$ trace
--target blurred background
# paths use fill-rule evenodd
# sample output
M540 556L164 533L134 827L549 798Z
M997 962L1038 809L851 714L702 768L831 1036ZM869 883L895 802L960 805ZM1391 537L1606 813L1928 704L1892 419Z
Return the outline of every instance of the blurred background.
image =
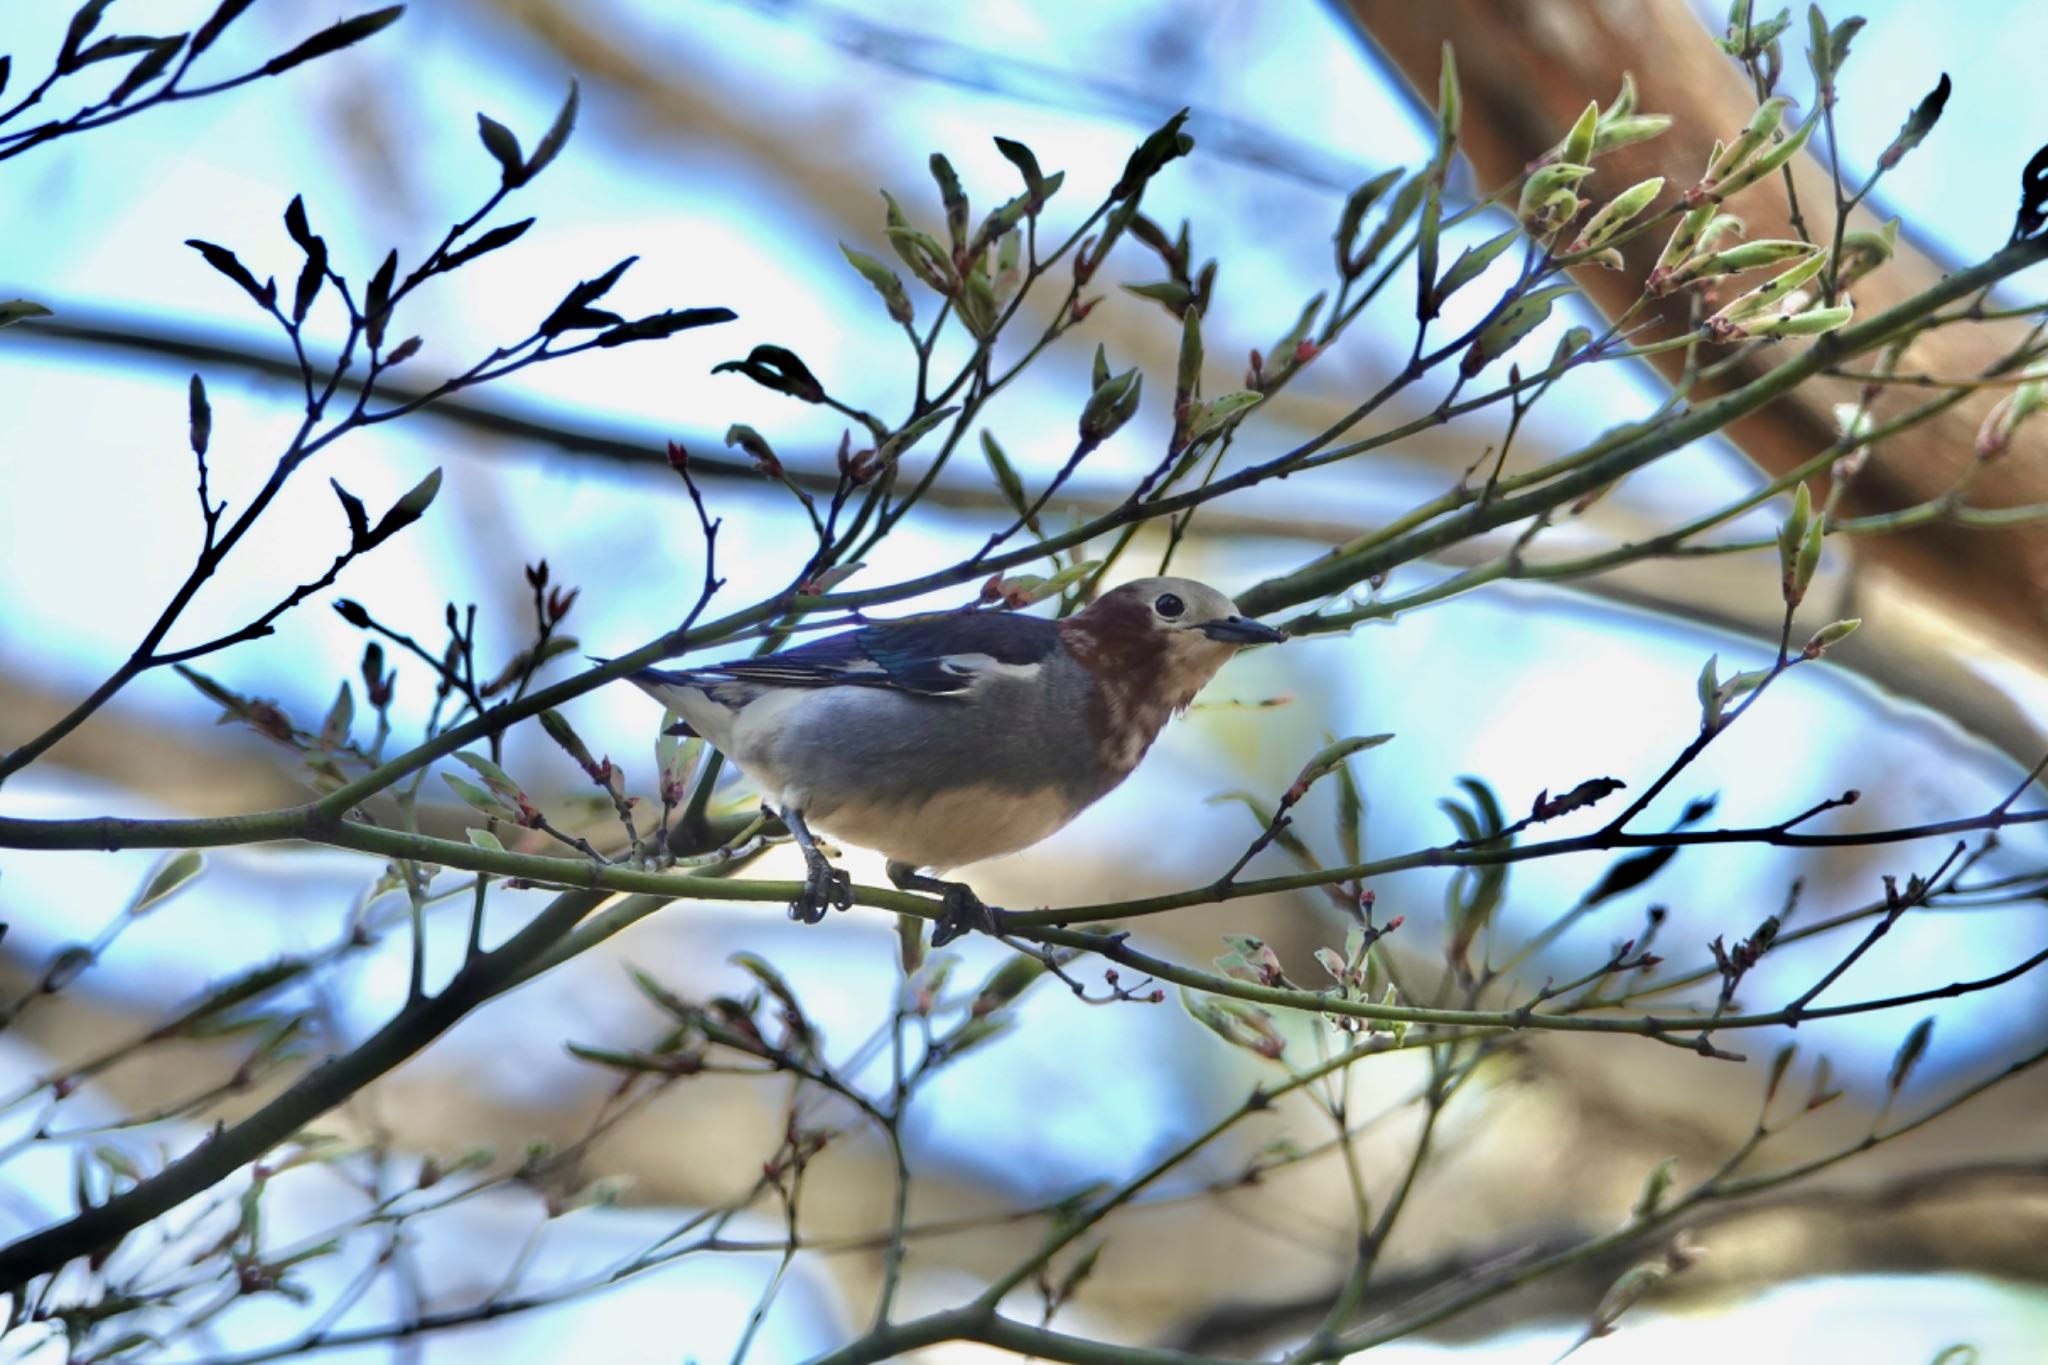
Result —
M980 205L1015 192L992 136L1018 138L1068 178L1053 223L1112 184L1134 144L1183 105L1197 149L1147 192L1146 210L1223 263L1207 331L1211 391L1237 388L1244 355L1281 337L1328 275L1329 234L1350 187L1427 155L1433 119L1372 35L1382 3L815 3L811 0L417 0L397 29L285 76L61 142L0 169L0 289L55 308L53 323L0 332L0 743L38 732L127 657L198 545L184 414L193 369L213 396L215 494L246 500L298 421L294 384L261 369L282 344L183 239L227 243L261 276L297 269L278 215L296 192L345 271L365 277L392 244L412 262L495 185L477 110L535 142L576 78L583 110L569 149L503 216L539 218L525 239L428 292L403 328L425 338L408 378L452 373L531 328L572 283L637 254L611 305L628 314L722 304L738 322L536 368L466 398L483 417L422 416L346 438L319 463L375 508L441 466L447 482L428 522L350 569L338 589L402 632L437 638L445 602L476 603L485 653L507 657L527 639L527 563L583 591L567 624L587 653L614 655L675 624L702 576L702 542L661 444L714 454L729 423L755 425L794 468L829 470L840 422L711 367L765 342L792 347L838 396L884 414L904 407L909 351L837 244L887 257L878 188L935 219L926 155L944 150ZM1693 677L1714 652L1726 673L1767 663L1779 600L1773 559L1739 556L1651 565L1573 588L1511 587L1238 660L1124 787L1046 845L971 873L992 904L1095 902L1211 880L1257 830L1231 791L1274 797L1328 734L1395 733L1361 760L1371 856L1451 838L1437 801L1477 774L1513 809L1593 775L1647 783L1696 730ZM1704 1228L1702 1264L1585 1360L1925 1360L1957 1340L2018 1361L2048 1332L2042 1085L2029 1077L1828 1178L1828 1195ZM2037 582L2020 572L1921 573L1922 560L1832 553L1809 620L1866 619L1842 665L1799 669L1644 819L1717 791L1726 823L1770 823L1852 786L1866 793L1844 828L1977 813L2018 783L2048 727ZM419 1158L584 1134L614 1081L561 1045L637 1046L659 1029L626 964L699 996L744 984L726 957L742 947L781 966L829 1036L852 1046L892 1008L897 949L887 917L856 912L808 930L761 908L678 904L476 1016L326 1125ZM1630 1041L1530 1041L1445 1116L1450 1136L1390 1247L1384 1273L1399 1286L1619 1223L1658 1159L1700 1176L1749 1130L1773 1038L1755 1037L1745 1067ZM990 1213L1125 1176L1235 1104L1270 1067L1222 1046L1175 1005L1089 1008L1055 987L1033 996L1020 1027L949 1071L912 1117L920 1221ZM618 1198L550 1220L542 1190L515 1186L423 1222L406 1271L350 1311L357 1326L576 1281L746 1186L781 1136L783 1095L710 1079L676 1088L594 1145L577 1175ZM1940 71L1957 85L1941 126L1875 197L1929 261L1965 264L2003 244L2014 176L2048 126L2028 53L2048 42L2048 11L2006 0L1955 13L1871 0L1841 91L1844 164L1857 181ZM1353 1245L1336 1162L1306 1162L1258 1189L1160 1203L1121 1222L1064 1327L1123 1340L1242 1352L1311 1328ZM218 851L204 883L136 926L77 984L0 1036L0 1092L144 1029L213 980L346 937L380 869L365 858L295 848ZM7 815L224 814L303 800L303 772L168 672L153 672L0 794ZM744 1331L773 1256L693 1256L597 1295L404 1344L411 1360L723 1360ZM1488 415L1197 517L1177 568L1233 591L1296 565L1443 490L1502 432ZM1803 875L1802 917L1847 910L1947 851L1914 845L1876 851L1692 850L1552 947L1529 977L1577 974L1664 905L1669 952L1747 934ZM1155 304L1117 291L993 411L989 426L1034 483L1065 457L1094 341L1167 388L1179 328ZM55 952L98 933L147 875L153 856L0 853L0 980L30 994ZM1653 113L1677 52L1592 4L1546 0L1517 15L1588 67L1515 46L1465 60L1472 119L1507 119L1471 73L1513 70L1606 102L1631 67ZM1991 974L2048 939L2037 903L1908 918L1837 987L1850 1000ZM345 533L322 478L302 477L189 613L174 645L231 629L330 560ZM360 657L362 636L317 601L203 670L313 726ZM1577 1337L1614 1265L1508 1299L1376 1358L1547 1361ZM1931 1102L2041 1044L2042 986L2028 977L1940 1008L1934 1048L1903 1104ZM1319 430L1405 363L1412 328L1401 289L1269 411L1251 459ZM1715 441L1661 461L1560 535L1592 545L1666 526L1759 482L1743 452ZM806 553L801 510L764 480L709 479L729 606L782 585ZM750 1358L796 1361L863 1324L875 1257L802 1255ZM1006 520L978 463L961 462L851 585L878 585L956 560ZM1155 916L1140 940L1204 965L1228 932L1262 934L1291 966L1344 933L1324 897L1313 895ZM1806 1025L1802 1056L1826 1052L1849 1094L1779 1155L1811 1154L1865 1126L1914 1009ZM357 1042L404 1002L407 947L396 933L353 951L304 999L311 1057ZM1646 412L1662 391L1650 370L1608 365L1572 376L1517 439L1532 464ZM885 1225L887 1153L845 1116L806 1193L807 1233L847 1237ZM31 1104L8 1112L0 1232L11 1237L69 1209L71 1152ZM1037 1243L1034 1228L994 1225L913 1248L903 1310L953 1305ZM229 1053L194 1044L178 1060L110 1070L64 1103L70 1125L94 1129L198 1090ZM570 717L646 791L658 713L618 687L578 701ZM1099 508L1151 464L1168 419L1158 403L1083 468L1057 516ZM1503 912L1508 931L1543 926L1601 875L1598 856L1517 867ZM259 4L207 59L222 74L258 63L334 17L328 6ZM363 1189L320 1171L272 1192L280 1238L359 1215ZM226 1357L288 1340L310 1310L252 1300L186 1346ZM1425 963L1445 879L1418 871L1374 888ZM56 47L69 7L9 6L0 30L20 80ZM1827 938L1769 959L1744 996L1775 1005L1841 955ZM581 778L536 732L507 751L528 788L568 802ZM1183 1193L1312 1122L1284 1111L1184 1173ZM93 1137L145 1151L189 1147L206 1120L187 1116ZM1391 1057L1359 1072L1365 1098L1392 1104L1418 1084L1419 1066ZM424 720L432 687L400 661L399 735ZM128 26L176 32L212 8L163 0ZM1366 1156L1398 1171L1413 1115L1375 1132ZM2016 832L1988 869L2040 868L2043 840ZM1153 280L1157 262L1126 246L1107 278ZM363 1263L343 1256L305 1278L333 1294ZM1311 804L1300 827L1332 859L1329 810ZM538 893L504 892L492 924L513 926ZM1722 17L1646 5L1704 36ZM976 977L1002 950L965 943L962 972ZM1495 182L1461 163L1452 188L1469 196ZM1793 45L1787 90L1811 86ZM779 1237L767 1215L731 1234Z

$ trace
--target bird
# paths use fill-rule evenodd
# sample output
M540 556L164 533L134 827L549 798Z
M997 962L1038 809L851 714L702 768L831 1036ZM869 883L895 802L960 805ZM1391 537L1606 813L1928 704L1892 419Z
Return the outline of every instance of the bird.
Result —
M1243 615L1225 593L1187 578L1149 577L1123 583L1061 621L987 608L879 621L771 654L677 670L647 668L628 676L683 721L669 732L699 735L745 772L806 858L806 883L788 911L793 919L816 924L830 906L851 907L851 880L818 846L818 834L884 854L893 885L942 896L943 914L932 938L935 946L976 929L996 932L998 917L965 883L941 879L951 869L1027 848L1051 835L1130 776L1170 716L1184 711L1225 662L1244 646L1280 642L1284 632Z

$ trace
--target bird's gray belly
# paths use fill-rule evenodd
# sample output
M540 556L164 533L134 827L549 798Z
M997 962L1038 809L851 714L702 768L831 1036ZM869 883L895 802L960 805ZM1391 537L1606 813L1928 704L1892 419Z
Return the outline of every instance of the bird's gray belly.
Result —
M877 688L838 687L777 699L775 722L732 758L783 802L800 808L814 829L918 867L949 868L1015 851L1045 838L1108 789L1088 736L1076 717L1038 712L1029 692L1012 698L998 688L975 698L925 698Z

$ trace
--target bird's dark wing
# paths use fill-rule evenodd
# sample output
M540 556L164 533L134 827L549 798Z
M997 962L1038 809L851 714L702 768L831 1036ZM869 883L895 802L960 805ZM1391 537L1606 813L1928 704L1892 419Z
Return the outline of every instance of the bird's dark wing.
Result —
M659 675L661 680L703 686L734 682L774 687L865 686L935 697L963 693L994 668L1023 669L1041 663L1060 647L1054 622L1006 613L981 612L905 618L835 635L766 656Z

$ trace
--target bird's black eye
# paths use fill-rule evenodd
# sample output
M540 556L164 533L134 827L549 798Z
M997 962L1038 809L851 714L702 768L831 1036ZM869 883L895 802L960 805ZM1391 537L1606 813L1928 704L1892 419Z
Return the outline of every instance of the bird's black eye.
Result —
M1167 592L1155 600L1155 610L1162 618L1174 619L1183 615L1186 609L1185 604L1179 596Z

